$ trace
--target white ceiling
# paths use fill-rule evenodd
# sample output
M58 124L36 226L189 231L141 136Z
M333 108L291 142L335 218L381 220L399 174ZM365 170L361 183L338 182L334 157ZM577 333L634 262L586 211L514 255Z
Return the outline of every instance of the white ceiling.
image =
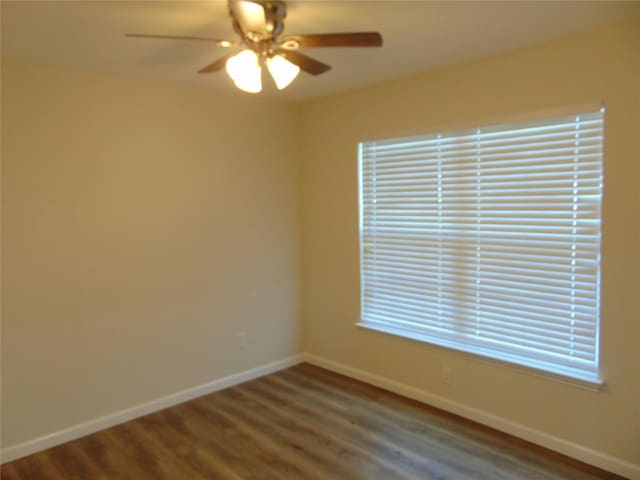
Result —
M265 90L261 95L292 101L311 99L532 45L593 28L640 18L640 1L625 2L561 1L464 2L390 1L322 1L288 1L288 14L285 24L285 34L379 30L385 40L383 48L341 48L305 49L305 53L331 65L333 70L316 77L303 74L285 91L279 92L265 79ZM126 32L154 34L207 36L235 39L225 1L13 1L1 0L2 58L84 69L126 76L207 87L229 92L236 90L225 73L198 75L196 71L227 52L224 48L202 42L124 38Z

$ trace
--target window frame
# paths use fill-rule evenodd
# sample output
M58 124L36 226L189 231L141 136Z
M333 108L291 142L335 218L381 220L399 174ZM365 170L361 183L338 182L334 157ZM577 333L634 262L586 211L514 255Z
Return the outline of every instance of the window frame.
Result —
M601 243L602 228L598 232L598 261L596 277L597 287L597 309L595 321L596 330L595 339L595 376L585 376L579 372L573 372L570 368L558 369L552 364L546 366L544 361L525 363L518 356L481 347L445 338L435 337L420 331L399 327L398 325L388 326L372 324L363 319L364 279L364 259L363 236L364 229L363 170L363 153L364 145L377 140L363 140L358 143L358 171L359 241L360 307L358 326L367 329L416 340L441 347L449 348L476 356L480 359L507 365L535 374L594 390L600 390L605 382L601 377L600 350L600 334L601 316L599 300L601 289L600 281L601 271L602 241ZM596 107L573 107L564 111L557 111L534 114L526 114L517 116L515 121L492 122L477 128L484 128L511 124L514 128L524 123L570 115L580 115L598 111L602 113L602 140L604 144L604 106L600 104ZM380 141L402 140L408 137L425 137L439 134L437 132L388 137ZM599 210L598 221L601 226L602 217L603 188L601 184L598 206ZM468 131L470 128L441 130L441 134L454 135L458 132ZM602 172L604 169L604 145L602 145L600 159Z

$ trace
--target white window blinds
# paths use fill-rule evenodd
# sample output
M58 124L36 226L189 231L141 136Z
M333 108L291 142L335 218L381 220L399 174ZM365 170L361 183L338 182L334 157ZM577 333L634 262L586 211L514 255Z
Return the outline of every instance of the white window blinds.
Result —
M598 372L600 217L602 184L603 111L462 131L360 143L361 325L579 379L588 383L600 383Z

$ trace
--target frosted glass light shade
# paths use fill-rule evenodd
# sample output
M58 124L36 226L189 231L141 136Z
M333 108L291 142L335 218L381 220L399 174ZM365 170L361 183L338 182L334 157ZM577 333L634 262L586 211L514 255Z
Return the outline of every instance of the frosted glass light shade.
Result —
M239 89L251 93L256 93L262 91L261 76L261 70L256 53L247 49L228 59L226 63L226 71Z
M296 78L300 71L300 68L279 55L276 55L267 59L266 62L268 69L278 89L281 90L285 88Z

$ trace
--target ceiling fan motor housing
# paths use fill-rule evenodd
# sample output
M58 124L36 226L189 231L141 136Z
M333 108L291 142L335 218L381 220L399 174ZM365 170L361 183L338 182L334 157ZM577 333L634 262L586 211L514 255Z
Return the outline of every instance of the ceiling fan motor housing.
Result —
M263 8L264 16L263 31L245 31L242 27L234 11L233 5L244 0L229 0L229 13L232 18L233 27L236 32L244 39L247 44L263 42L265 41L274 42L276 37L281 34L284 29L284 20L286 17L286 5L284 1L277 0L269 1L251 1L251 3L261 5Z

